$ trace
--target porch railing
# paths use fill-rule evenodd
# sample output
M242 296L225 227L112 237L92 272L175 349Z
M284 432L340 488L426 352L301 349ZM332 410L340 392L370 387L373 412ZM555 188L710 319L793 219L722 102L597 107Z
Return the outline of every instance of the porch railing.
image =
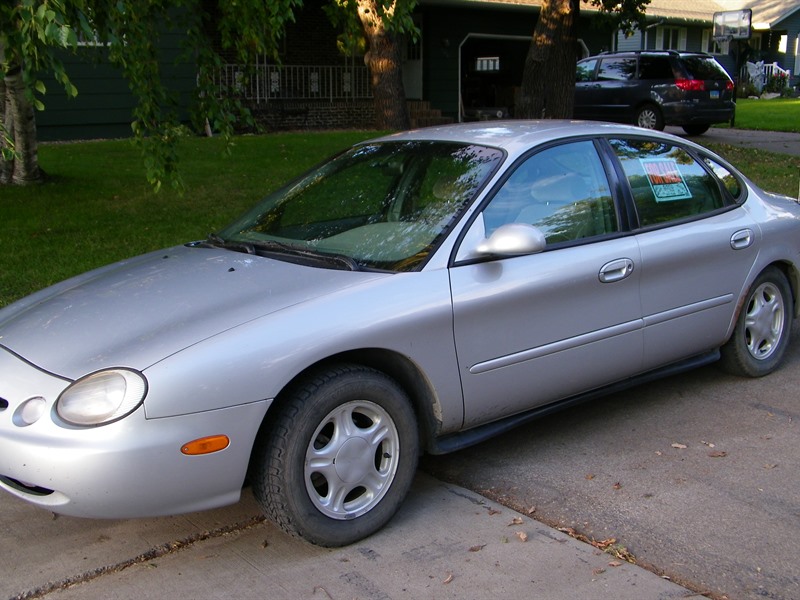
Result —
M371 98L368 69L364 66L259 65L253 69L235 64L225 64L217 75L216 84L220 95L233 93L256 103L266 103L285 100L350 100Z
M756 63L750 62L745 63L742 69L741 78L744 81L749 81L756 88L758 92L761 92L771 78L778 75L784 75L787 88L791 79L791 71L781 67L775 62L770 64L766 64L762 61Z

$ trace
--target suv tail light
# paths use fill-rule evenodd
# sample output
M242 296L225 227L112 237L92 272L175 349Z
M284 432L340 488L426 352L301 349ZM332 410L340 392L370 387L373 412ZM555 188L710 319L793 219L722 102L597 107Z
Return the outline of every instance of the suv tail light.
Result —
M734 87L734 83L731 81L727 81L726 85L725 87L726 91L733 91Z
M676 79L675 84L678 88L684 91L705 91L705 84L704 80L692 79Z

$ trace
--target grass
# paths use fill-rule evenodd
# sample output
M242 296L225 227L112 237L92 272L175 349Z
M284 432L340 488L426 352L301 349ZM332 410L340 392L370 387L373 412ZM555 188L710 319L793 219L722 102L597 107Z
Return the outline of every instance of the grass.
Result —
M273 189L327 157L362 139L375 136L375 132L347 131L319 133L294 133L238 137L230 155L225 157L222 139L186 138L181 145L181 168L187 189L182 196L167 189L155 195L144 179L141 159L136 149L126 140L41 145L39 149L40 166L48 173L48 182L42 185L0 188L0 306L43 287L98 266L148 251L206 237L209 232L218 230Z
M73 275L126 257L204 237L210 232L220 229L267 193L321 160L356 142L376 135L371 131L287 133L237 138L230 156L224 157L222 139L187 138L181 142L182 170L187 189L181 197L167 189L155 195L144 179L140 156L128 140L40 145L40 163L50 177L44 185L0 189L0 306ZM793 196L797 196L800 158L729 146L715 146L714 148L765 189Z
M800 133L800 98L777 98L772 100L750 99L738 99L736 103L735 128L770 131L796 132Z

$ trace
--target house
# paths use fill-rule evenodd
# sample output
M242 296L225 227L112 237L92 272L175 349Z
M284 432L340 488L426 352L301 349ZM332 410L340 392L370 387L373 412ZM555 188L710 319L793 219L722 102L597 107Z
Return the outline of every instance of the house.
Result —
M414 17L422 36L416 41L405 41L403 69L406 95L413 108L412 118L418 126L455 120L513 115L525 58L543 0L419 0ZM286 35L281 52L281 66L265 61L257 67L257 78L243 79L241 65L227 64L219 74L220 93L234 93L250 104L262 124L269 129L313 127L362 127L373 121L368 75L361 56L344 56L337 50L337 35L321 8L327 0L307 0ZM585 56L609 50L640 49L674 49L712 52L737 80L746 61L774 63L796 75L800 70L800 3L796 0L650 0L645 28L630 37L599 24L596 11L583 3L579 23L580 50ZM71 101L62 95L55 82L48 83L47 110L37 116L40 140L130 136L131 109L135 103L122 77L102 59L102 49L87 47L84 52L64 60L80 95ZM182 107L189 105L194 83L193 65L173 62L180 45L180 34L167 32L161 36L162 67ZM752 9L752 34L749 40L730 41L713 38L713 17L716 12Z

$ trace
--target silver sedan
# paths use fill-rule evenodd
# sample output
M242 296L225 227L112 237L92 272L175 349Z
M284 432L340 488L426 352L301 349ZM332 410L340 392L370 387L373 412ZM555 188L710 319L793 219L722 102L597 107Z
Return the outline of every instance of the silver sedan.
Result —
M237 502L246 479L266 513L288 532L320 545L345 545L372 534L391 518L407 493L421 452L442 453L463 448L554 410L660 376L716 361L736 375L763 376L778 367L787 347L800 279L800 208L795 200L764 193L723 159L693 143L661 133L599 123L514 121L459 125L401 133L361 143L273 193L231 225L208 238L113 264L55 285L0 310L0 488L53 512L85 517L124 518L195 511Z

